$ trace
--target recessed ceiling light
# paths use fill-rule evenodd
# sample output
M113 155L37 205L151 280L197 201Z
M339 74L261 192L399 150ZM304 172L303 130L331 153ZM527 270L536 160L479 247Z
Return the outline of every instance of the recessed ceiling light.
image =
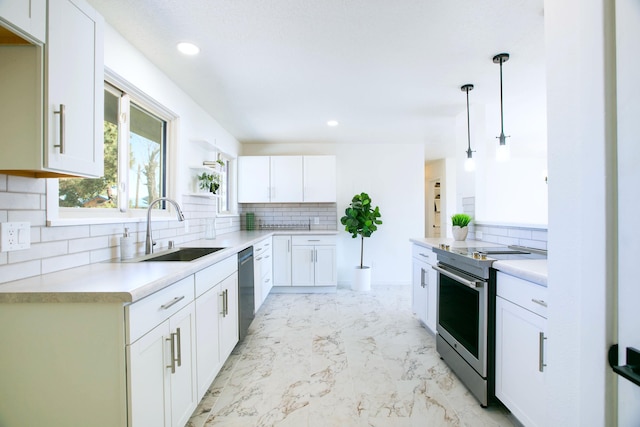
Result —
M327 125L331 127L339 126L338 125L338 121L334 120L329 120L328 122L327 120Z
M187 42L180 42L182 43L178 43L177 48L180 52L186 55L194 55L198 54L200 50L199 47L191 43Z

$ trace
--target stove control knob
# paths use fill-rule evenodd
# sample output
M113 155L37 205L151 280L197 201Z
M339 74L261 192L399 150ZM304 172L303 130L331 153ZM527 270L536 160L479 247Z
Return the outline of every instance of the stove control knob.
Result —
M488 259L487 258L487 254L482 253L481 255L481 259L484 260Z
M472 254L473 259L480 259L480 252L476 251L475 250Z

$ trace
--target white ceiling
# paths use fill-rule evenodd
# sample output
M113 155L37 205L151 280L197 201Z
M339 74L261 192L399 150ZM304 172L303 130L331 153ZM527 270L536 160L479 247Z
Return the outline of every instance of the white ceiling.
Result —
M280 142L313 143L424 143L428 159L453 155L455 139L455 116L465 111L466 99L459 86L472 82L476 87L470 94L470 104L486 104L488 108L499 109L499 66L491 61L496 53L508 52L512 58L503 66L505 117L505 134L515 135L546 130L544 123L545 87L543 0L141 0L88 0L110 24L170 77L241 142L268 143ZM174 48L179 41L191 41L202 49L197 57L182 56ZM341 124L334 128L326 127L326 120L337 119ZM500 133L499 114L491 137ZM532 139L545 139L543 131Z

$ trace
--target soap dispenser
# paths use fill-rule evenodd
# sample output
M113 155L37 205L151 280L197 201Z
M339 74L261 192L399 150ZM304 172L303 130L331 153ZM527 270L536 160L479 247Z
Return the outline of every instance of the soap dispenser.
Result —
M121 259L124 260L133 258L135 253L135 244L134 237L129 234L129 229L125 227L124 231L124 235L120 239L120 249Z

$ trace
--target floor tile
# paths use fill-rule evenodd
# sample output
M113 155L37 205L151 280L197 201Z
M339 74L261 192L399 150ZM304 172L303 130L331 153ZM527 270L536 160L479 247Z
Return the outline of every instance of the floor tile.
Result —
M188 427L218 426L243 427L415 427L419 426L510 427L514 425L506 410L499 405L483 409L466 388L440 359L435 348L435 339L411 313L411 295L409 286L374 287L371 292L357 292L341 287L333 294L270 294L258 313L244 342L235 349L191 418Z

